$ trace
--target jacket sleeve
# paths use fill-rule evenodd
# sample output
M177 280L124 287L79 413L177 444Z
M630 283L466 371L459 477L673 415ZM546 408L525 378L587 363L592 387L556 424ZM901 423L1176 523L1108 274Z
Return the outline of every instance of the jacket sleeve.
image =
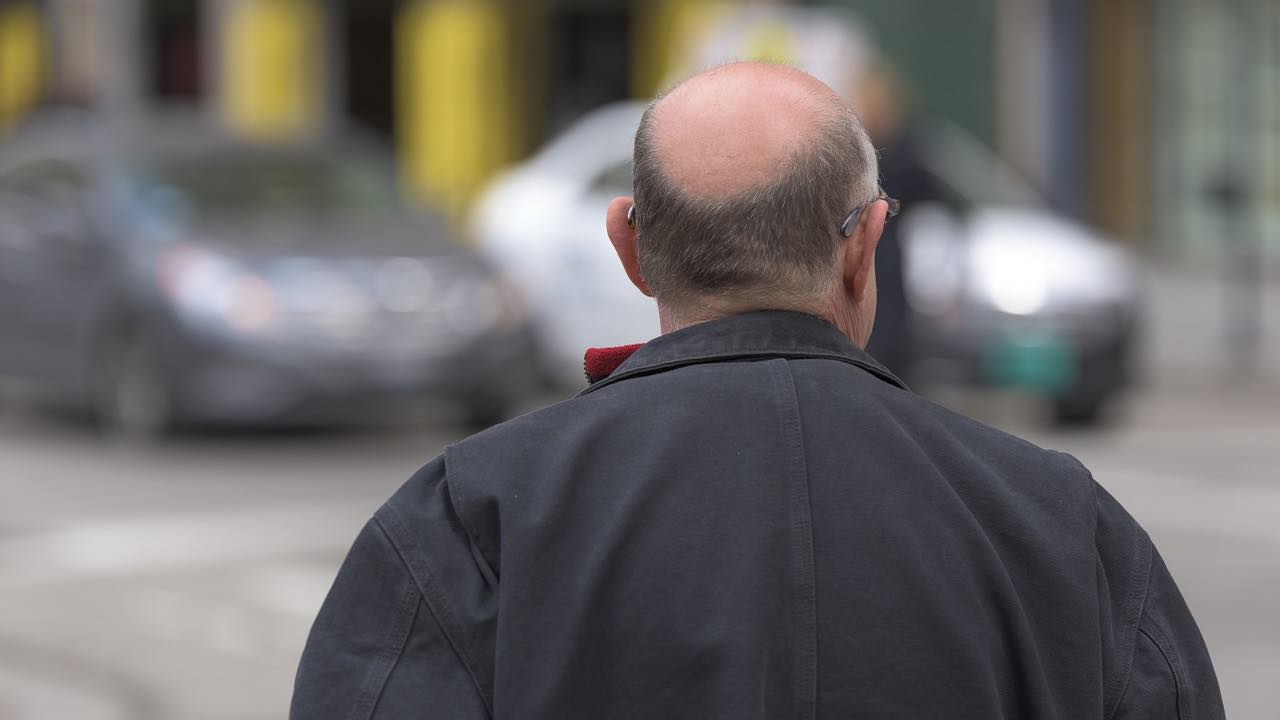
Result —
M1220 720L1225 715L1217 679L1204 640L1190 611L1164 563L1145 532L1105 490L1095 485L1098 501L1097 538L1103 594L1104 669L1110 682L1104 696L1106 717L1116 720Z
M470 622L480 621L491 610L484 591L491 590L469 547L469 539L454 516L440 460L425 467L365 525L346 558L312 628L296 676L290 720L378 720L407 717L470 720L490 717L488 698L477 679L482 677ZM418 522L432 523L425 531L419 531Z

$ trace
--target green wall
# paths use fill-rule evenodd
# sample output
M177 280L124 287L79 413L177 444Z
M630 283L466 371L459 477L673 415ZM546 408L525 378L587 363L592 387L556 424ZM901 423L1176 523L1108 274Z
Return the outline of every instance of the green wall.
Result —
M853 10L865 21L874 41L894 64L909 85L918 107L923 113L951 118L990 145L994 141L995 81L994 71L996 0L826 0L807 4L840 6Z

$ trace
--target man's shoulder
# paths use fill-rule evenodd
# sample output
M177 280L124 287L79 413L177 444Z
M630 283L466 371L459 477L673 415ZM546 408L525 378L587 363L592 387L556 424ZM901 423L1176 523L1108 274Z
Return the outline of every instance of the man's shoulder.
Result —
M456 442L447 449L446 457L451 463L479 471L535 466L567 452L584 452L604 442L604 436L652 427L655 414L677 422L704 425L690 418L705 413L719 425L728 420L716 401L720 393L769 395L742 385L750 376L735 372L729 384L713 388L705 376L714 368L704 365L667 371L645 378L635 378L546 406ZM1010 477L1021 476L1041 484L1051 479L1072 486L1092 501L1092 475L1081 462L1069 454L1041 447L1036 443L957 412L920 395L881 380L855 366L818 358L815 362L837 374L818 379L812 394L800 400L833 409L843 406L851 417L859 416L858 426L878 426L926 455L947 455ZM742 422L761 422L758 416L745 415ZM691 405L677 412L672 403ZM846 415L838 412L830 417L841 420Z
M442 456L451 479L464 475L471 478L508 478L514 470L543 466L555 457L562 456L572 448L580 449L591 442L587 436L604 427L601 397L589 395L568 398L518 416L457 441L447 446Z
M919 413L929 423L945 429L949 435L965 445L990 452L1036 463L1047 469L1082 480L1091 480L1091 473L1080 460L1068 453L1044 447L1029 439L959 412L922 396L911 394L910 398L901 398L903 405L911 413Z
M990 462L1004 459L1015 462L1018 467L1033 465L1050 472L1083 481L1092 480L1089 470L1073 455L1043 447L1030 440L949 408L921 394L881 381L854 367L827 360L816 360L811 367L823 367L815 374L827 376L815 381L813 401L832 404L843 403L857 412L871 415L883 426L918 445L922 451L947 452L981 462ZM846 381L853 378L859 379L856 383Z
M500 458L510 461L531 453L575 446L584 434L625 431L629 417L645 414L645 409L661 406L666 400L706 405L706 412L714 413L712 393L691 397L690 392L708 388L705 377L680 383L675 376L690 372L703 375L710 369L705 365L673 369L647 378L635 378L594 392L567 398L509 420L450 444L446 456ZM842 403L878 417L880 421L923 443L938 443L965 455L1009 458L1081 480L1092 480L1089 470L1072 455L1040 446L1032 441L956 411L914 392L892 385L854 366L826 359L803 359L798 362L817 362L844 377L837 388L818 382L818 393L811 401L833 406ZM680 397L663 399L663 392L672 392ZM748 390L732 385L734 393Z
M554 402L492 426L452 443L448 448L451 454L482 452L490 452L496 448L540 445L553 435L562 435L573 427L591 422L591 418L597 414L598 397L590 396L575 396Z

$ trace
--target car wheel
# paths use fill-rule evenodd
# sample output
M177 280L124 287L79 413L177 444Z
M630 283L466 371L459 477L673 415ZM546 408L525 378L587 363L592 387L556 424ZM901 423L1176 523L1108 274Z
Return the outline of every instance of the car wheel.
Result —
M482 430L505 421L509 417L511 406L510 399L489 395L475 395L462 400L465 424L469 430L476 431Z
M1078 391L1057 396L1053 400L1053 421L1060 426L1090 427L1099 425L1103 417L1103 411L1107 398L1107 394L1097 393L1090 393Z
M135 331L121 331L105 342L94 371L93 403L94 415L103 431L108 435L129 441L149 441L159 438L171 430L174 424L175 410L172 394L153 352L147 345L141 334Z

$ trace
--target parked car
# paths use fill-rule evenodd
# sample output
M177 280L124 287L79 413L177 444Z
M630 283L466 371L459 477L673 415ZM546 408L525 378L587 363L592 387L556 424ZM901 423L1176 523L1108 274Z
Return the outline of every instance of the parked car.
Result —
M1058 420L1095 421L1105 404L1127 382L1136 312L1136 286L1131 260L1119 247L1086 228L1052 213L993 153L952 126L938 125L926 153L932 170L954 196L948 203L904 209L904 239L909 297L920 335L913 376L924 380L1015 387L1045 396ZM629 284L603 232L605 206L614 196L630 194L632 140L645 106L638 102L607 106L583 118L530 160L495 180L477 203L471 226L481 248L517 282L530 302L549 374L565 382L581 382L581 354L584 347L643 341L659 333L655 307Z
M1138 283L1134 260L1121 246L1098 235L1096 231L1049 211L1035 191L992 152L954 125L935 121L922 136L922 154L947 199L917 208L904 216L906 286L918 333L914 375L925 381L1021 389L1046 397L1054 419L1065 424L1098 422L1109 401L1130 383L1138 316Z
M515 282L528 302L542 353L541 369L547 379L570 386L584 384L583 355L584 348L640 342L659 335L659 325L655 303L635 290L622 269L604 231L604 212L610 199L631 193L631 144L645 106L638 103L618 103L590 113L553 140L528 161L499 176L478 198L470 224L476 245Z
M0 375L34 385L55 399L89 409L108 427L132 434L155 434L183 422L256 423L335 421L391 405L429 400L456 402L476 424L497 420L529 383L530 330L519 294L480 256L453 243L442 219L410 210L397 196L390 162L374 147L350 139L272 149L219 138L195 123L173 121L124 139L78 115L54 115L17 132L0 153Z

